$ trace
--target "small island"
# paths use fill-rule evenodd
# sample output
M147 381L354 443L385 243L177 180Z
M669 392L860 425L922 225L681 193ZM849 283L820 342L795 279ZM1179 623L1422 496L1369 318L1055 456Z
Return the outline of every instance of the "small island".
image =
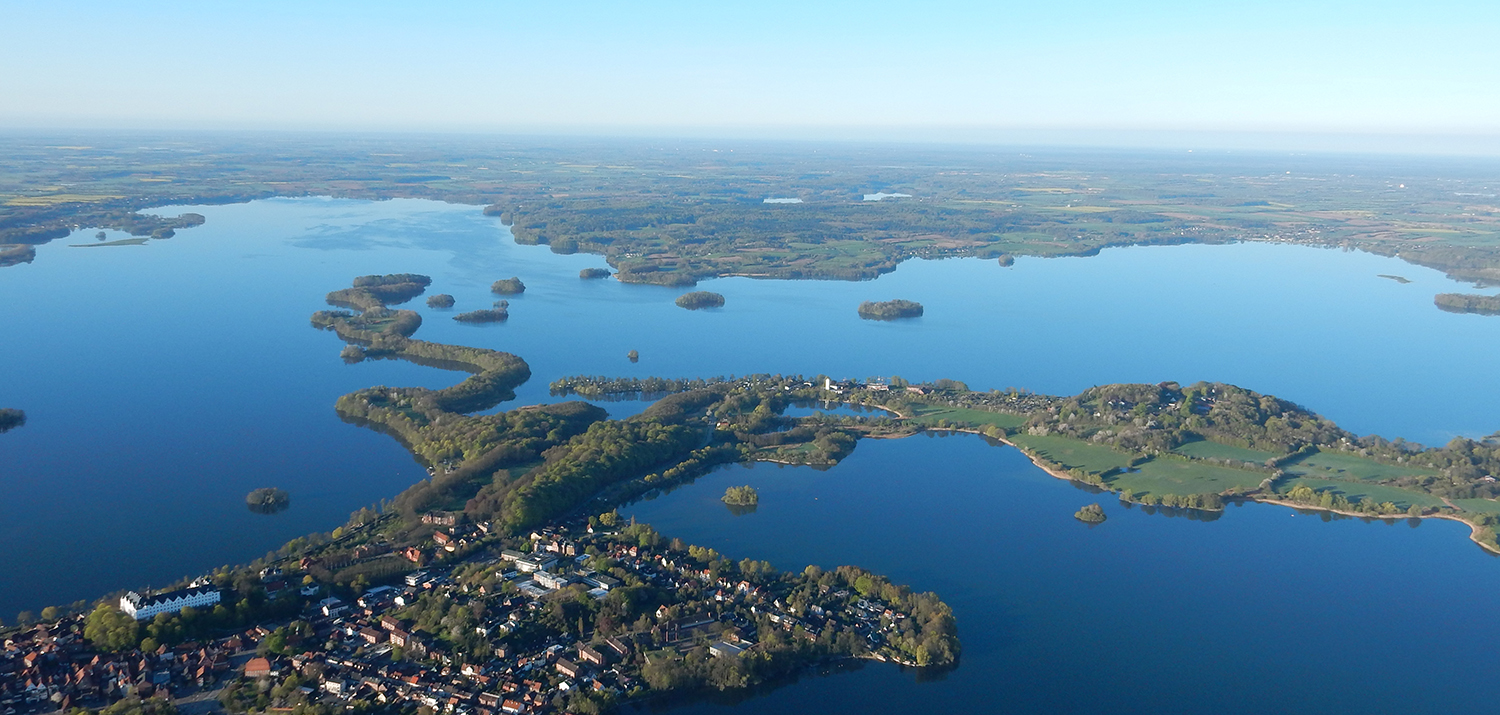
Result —
M627 353L627 357L632 363L636 363L639 359L639 352L633 349Z
M1448 312L1487 315L1500 315L1500 296L1491 296L1468 294L1445 293L1436 295L1434 301L1437 307Z
M1010 267L1014 265L1015 261L1014 257L1010 254L1002 254L997 258L998 264L1002 267Z
M683 295L676 299L676 305L685 309L694 310L716 307L722 307L725 303L725 298L720 294L707 291L694 291Z
M426 302L430 308L444 309L451 308L455 305L456 301L452 295L446 294L438 294L429 297Z
M511 278L498 280L493 283L491 289L493 293L503 295L514 295L523 293L525 290L525 285L517 276Z
M453 320L468 323L487 323L502 322L508 319L508 300L495 301L494 308L477 310L459 314L454 316Z
M732 486L727 489L723 497L721 498L724 503L734 506L749 506L758 504L758 493L752 486L746 485L744 486Z
M404 273L400 274L372 275L360 276L355 279L351 288L335 291L327 295L327 302L332 305L362 310L404 303L422 294L431 282L431 277L419 274Z
M261 514L270 514L283 511L290 506L290 495L283 489L271 487L263 487L251 491L246 498L247 507L253 512Z
M610 270L599 268L587 268L580 271L579 275L580 279L586 280L607 278L613 275Z
M4 433L19 427L24 426L26 422L26 418L25 414L22 410L6 408L0 410L0 433Z
M1379 274L1377 277L1391 280L1401 284L1410 284L1412 281L1402 276L1387 274Z
M866 301L860 304L858 311L860 317L869 320L892 320L919 317L925 312L921 304L913 301L897 299L889 301L879 302Z
M346 363L351 364L359 363L366 359L367 355L366 351L360 346L352 344L348 344L340 351L340 356Z
M1098 503L1086 505L1075 513L1074 517L1080 521L1091 524L1096 524L1104 522L1107 518L1102 508Z

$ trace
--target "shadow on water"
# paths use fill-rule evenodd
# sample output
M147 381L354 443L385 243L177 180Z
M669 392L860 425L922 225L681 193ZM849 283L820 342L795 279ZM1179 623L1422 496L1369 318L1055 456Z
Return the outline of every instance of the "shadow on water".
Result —
M267 515L280 513L289 509L290 505L289 502L262 504L258 503L252 504L247 504L248 511L258 514Z
M731 514L738 517L748 515L753 513L758 509L758 504L733 504L725 503L725 506Z
M1120 502L1126 509L1141 509L1145 514L1152 515L1158 514L1172 518L1185 518L1191 521L1206 522L1215 521L1223 517L1225 511L1219 510L1214 511L1179 507L1169 507L1157 505L1147 505L1130 502Z
M733 707L801 682L856 672L868 668L893 668L904 673L913 673L916 683L934 683L943 681L959 666L958 662L942 668L918 668L854 659L846 659L819 664L745 688L721 691L708 689L690 692L671 693L651 698L643 702L625 705L618 711L627 713L666 712L689 705L701 703Z

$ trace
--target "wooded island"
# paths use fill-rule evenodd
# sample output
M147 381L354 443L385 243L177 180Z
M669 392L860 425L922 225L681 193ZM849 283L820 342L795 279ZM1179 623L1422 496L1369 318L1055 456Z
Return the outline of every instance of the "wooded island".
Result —
M893 320L906 318L921 317L925 311L921 304L913 301L897 299L883 302L874 302L868 301L861 303L858 309L858 313L861 318L872 320Z

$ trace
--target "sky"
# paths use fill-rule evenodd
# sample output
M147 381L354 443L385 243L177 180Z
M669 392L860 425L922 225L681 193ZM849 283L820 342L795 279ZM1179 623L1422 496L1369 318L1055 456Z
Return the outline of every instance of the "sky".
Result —
M109 2L0 0L0 128L159 128L654 134L970 141L1080 137L1300 137L1315 144L1349 136L1385 141L1500 145L1500 1L1250 1L845 2L439 2Z

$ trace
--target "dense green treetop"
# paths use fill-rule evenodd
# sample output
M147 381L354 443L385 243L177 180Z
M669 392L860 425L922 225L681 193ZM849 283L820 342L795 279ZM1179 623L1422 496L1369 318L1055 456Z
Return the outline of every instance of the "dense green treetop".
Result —
M517 276L512 278L497 280L492 284L491 289L493 293L504 295L511 295L523 293L526 288L523 282Z
M865 301L858 306L858 313L862 318L877 320L891 320L903 318L921 317L924 311L922 304L913 301L898 299L889 301L879 302Z
M429 277L417 274L362 275L354 280L353 287L332 292L327 295L327 302L332 305L364 311L368 311L406 302L422 294L431 282Z
M723 295L707 291L696 291L684 294L675 300L677 306L692 310L714 307L721 307L726 303Z
M262 510L267 511L283 509L290 503L289 494L283 489L272 487L256 488L247 494L246 503L254 510Z
M730 505L740 505L745 506L758 504L758 493L752 486L746 485L744 486L732 486L727 488L725 493L721 500Z
M1088 523L1103 523L1107 518L1102 508L1099 504L1088 504L1075 512L1074 517L1079 520Z
M508 319L508 300L495 301L493 309L484 309L466 312L454 316L454 321L473 323L483 323L502 322Z

